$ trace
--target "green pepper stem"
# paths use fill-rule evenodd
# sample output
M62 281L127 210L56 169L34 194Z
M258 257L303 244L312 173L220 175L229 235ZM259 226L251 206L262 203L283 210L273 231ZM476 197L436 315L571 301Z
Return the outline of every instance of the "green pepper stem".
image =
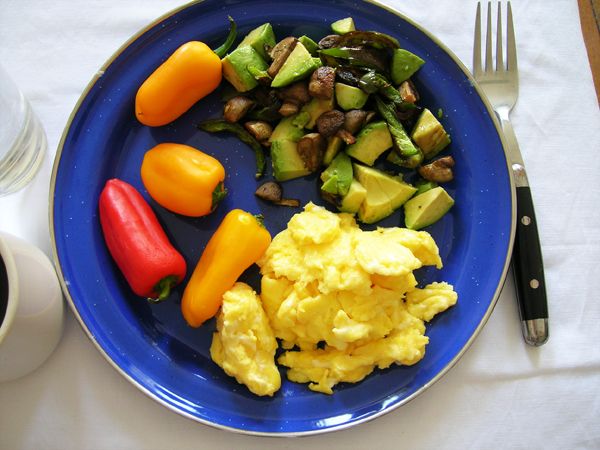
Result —
M237 33L237 26L234 20L229 16L228 17L231 25L230 30L228 37L223 45L214 50L214 52L219 58L223 58L233 43L236 37Z
M228 192L228 190L227 189L223 189L223 183L221 180L217 185L213 191L212 195L212 199L211 210L214 210L219 202L220 201L224 198L225 198Z
M160 295L156 298L148 298L149 302L154 304L159 303L166 299L169 295L172 287L174 287L177 283L180 275L168 275L161 279L154 287L152 291L153 293L156 292Z
M260 226L261 226L266 229L266 227L264 221L264 216L259 214L260 215L254 215L253 217L256 219Z

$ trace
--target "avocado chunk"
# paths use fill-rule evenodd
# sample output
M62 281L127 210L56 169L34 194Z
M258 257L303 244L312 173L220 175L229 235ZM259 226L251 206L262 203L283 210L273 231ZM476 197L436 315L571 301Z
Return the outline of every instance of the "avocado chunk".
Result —
M313 57L319 57L318 52L319 48L317 43L309 37L305 35L303 35L303 36L299 38L299 42L303 44L311 55Z
M438 186L438 183L433 181L428 180L424 178L420 178L415 184L416 189L417 187L417 193L416 191L415 196L419 195Z
M233 85L238 92L245 92L250 90L257 86L258 82L254 77L246 68L252 67L259 71L265 71L269 66L257 51L249 45L237 48L233 51L222 59L222 65L223 77Z
M308 175L310 173L306 168L304 162L296 150L297 143L290 140L274 140L271 145L270 150L272 165L274 172L275 179L279 182Z
M316 121L321 114L328 111L333 110L335 105L335 94L330 99L324 100L314 98L301 107L299 114L299 118L301 116L305 118L304 123L304 127L308 129L312 129L316 126Z
M252 66L248 66L247 69L250 74L259 84L264 83L262 84L267 84L271 82L272 79L266 70L260 70L257 68Z
M375 178L367 176L361 180L358 180L365 190L366 194L364 201L362 202L358 211L358 219L366 224L371 224L390 216L394 211L387 195L383 191Z
M336 156L328 167L321 173L321 179L324 183L322 189L332 194L342 196L346 195L350 187L353 177L353 169L351 160L343 151ZM333 182L330 180L336 180Z
M368 124L357 134L355 143L347 146L345 151L350 156L365 164L372 166L377 158L385 151L392 147L393 144L387 123L384 121L377 121Z
M358 212L359 220L365 223L374 223L390 215L403 204L414 195L417 189L409 184L401 180L401 176L393 176L375 168L365 166L361 164L353 163L354 177L366 189L366 197L361 206Z
M322 184L321 189L321 190L331 194L336 195L338 192L337 180L338 181L337 175L333 175L332 177L328 179Z
M391 206L394 211L399 208L412 197L417 192L417 188L403 181L401 175L396 176L392 176L386 173L383 173L384 176L377 177L377 181L390 200Z
M336 21L331 24L331 28L334 33L341 35L346 33L350 31L355 31L355 25L353 19L350 17Z
M417 230L432 224L442 218L454 204L454 201L442 187L438 186L412 198L404 204L405 220L405 226L410 229Z
M369 97L369 94L359 88L342 83L335 83L334 88L338 106L344 110L361 109L366 103Z
M394 84L398 85L407 80L424 64L424 60L410 52L404 49L396 49L394 52L391 65L391 77Z
M367 193L366 189L354 178L352 178L348 193L341 198L341 206L338 206L338 210L344 212L355 214L358 213L359 210L366 197Z
M276 88L286 86L310 75L318 67L317 63L303 44L298 42L273 80L270 87Z
M426 160L433 158L451 142L449 136L446 132L441 124L433 114L428 109L424 109L415 125L411 135L412 139L422 151Z
M237 48L249 45L257 51L265 61L269 61L270 57L265 50L265 44L271 48L276 45L276 39L271 24L266 23L251 31L242 41Z
M296 142L302 138L305 133L303 129L294 123L296 115L292 115L281 119L274 129L268 140L271 143L277 140L281 141L284 140L288 140Z
M328 166L344 147L345 143L340 137L334 135L329 137L327 147L325 153L323 157L323 165Z

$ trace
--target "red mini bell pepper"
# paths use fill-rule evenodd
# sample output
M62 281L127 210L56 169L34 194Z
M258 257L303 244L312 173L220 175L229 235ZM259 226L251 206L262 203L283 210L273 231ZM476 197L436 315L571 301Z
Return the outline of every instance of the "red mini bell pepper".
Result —
M147 297L154 302L162 301L169 295L170 289L182 281L186 273L186 262L180 253L171 245L154 212L138 191L128 183L117 179L110 179L100 195L99 210L102 229L110 253L132 289L137 295Z

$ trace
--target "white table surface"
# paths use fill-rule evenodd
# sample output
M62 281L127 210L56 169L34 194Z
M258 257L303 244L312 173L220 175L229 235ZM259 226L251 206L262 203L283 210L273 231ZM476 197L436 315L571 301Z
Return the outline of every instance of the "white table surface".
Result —
M543 249L549 298L551 337L546 345L537 349L523 343L511 275L489 321L466 355L435 385L404 406L376 420L337 433L293 439L251 437L218 430L184 418L146 397L112 368L90 342L70 310L62 340L48 361L34 373L16 381L0 384L0 449L199 449L232 448L250 449L481 448L600 448L600 302L596 291L600 274L600 115L580 26L576 0L529 1L513 0L520 69L520 97L512 117L532 186ZM48 197L52 165L63 129L75 104L93 75L112 53L140 29L181 3L177 0L18 0L0 1L0 58L44 122L50 147L36 178L21 191L0 199L0 228L34 243L51 256L48 216ZM385 0L387 4L412 18L436 35L470 68L476 2L471 0Z

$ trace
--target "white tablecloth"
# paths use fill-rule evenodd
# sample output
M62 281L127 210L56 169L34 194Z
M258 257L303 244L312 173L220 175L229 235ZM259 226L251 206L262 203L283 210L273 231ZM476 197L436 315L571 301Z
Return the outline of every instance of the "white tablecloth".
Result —
M600 448L600 302L593 291L600 277L600 113L584 44L576 0L528 1L512 1L518 40L520 96L512 117L532 186L543 250L549 299L551 338L545 346L535 349L523 343L511 275L488 324L461 360L436 384L408 404L380 418L345 431L297 439L254 438L222 431L183 418L145 396L115 371L89 341L70 310L63 338L49 360L39 370L17 381L0 384L0 449L189 449L241 448L245 449L486 448ZM180 5L179 0L21 0L0 2L0 58L35 109L47 130L49 149L39 173L25 189L0 200L0 228L36 244L51 256L48 217L48 194L52 164L63 129L78 98L96 71L126 40L154 19ZM459 0L385 0L387 4L412 18L436 35L470 68L476 2Z

